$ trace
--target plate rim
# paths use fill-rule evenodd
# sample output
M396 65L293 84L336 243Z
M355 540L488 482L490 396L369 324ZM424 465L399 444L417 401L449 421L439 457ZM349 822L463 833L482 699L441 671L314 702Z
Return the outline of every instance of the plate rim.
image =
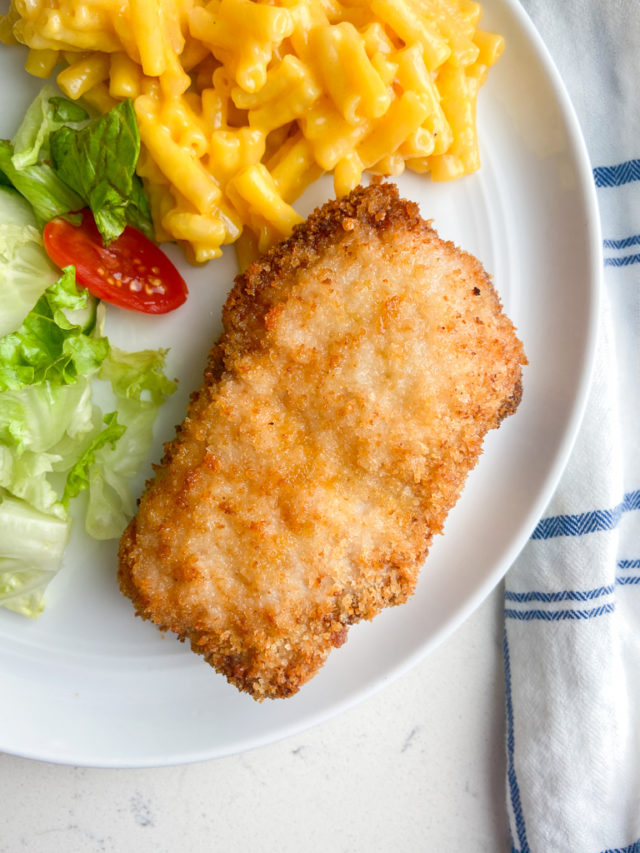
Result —
M352 690L345 697L314 713L306 713L297 723L285 720L270 728L267 734L263 731L234 739L226 749L216 745L194 750L172 751L168 754L145 757L60 755L55 749L45 750L41 746L33 749L13 749L0 739L0 750L14 756L64 765L109 768L144 768L185 764L240 754L300 733L325 722L366 700L413 668L458 629L500 582L524 546L556 489L568 462L584 416L595 365L603 279L600 219L595 185L585 140L574 108L562 78L542 38L526 11L517 0L485 0L483 7L503 8L516 22L533 48L557 101L565 121L567 138L584 200L586 218L584 231L589 247L589 290L591 310L585 336L585 357L576 390L574 405L564 427L562 440L558 444L545 484L529 507L527 521L513 537L502 559L455 608L454 615L399 662L394 663L368 683Z

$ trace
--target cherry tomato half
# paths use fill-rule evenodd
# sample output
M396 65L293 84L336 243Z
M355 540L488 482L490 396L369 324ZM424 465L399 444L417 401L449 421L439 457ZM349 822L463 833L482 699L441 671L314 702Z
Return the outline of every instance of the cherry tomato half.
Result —
M43 236L45 249L53 262L61 268L70 265L75 266L77 283L102 300L128 309L151 314L162 314L173 310L185 302L188 293L186 283L171 261L155 244L134 228L127 226L122 235L105 247L90 210L83 210L81 224L75 225L62 218L55 218L45 225Z

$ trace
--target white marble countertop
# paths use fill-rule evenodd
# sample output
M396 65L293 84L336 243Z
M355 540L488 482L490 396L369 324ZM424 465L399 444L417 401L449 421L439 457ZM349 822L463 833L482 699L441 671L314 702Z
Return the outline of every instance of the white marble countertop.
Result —
M111 851L169 853L257 851L358 853L362 851L437 851L441 853L498 853L509 850L504 791L504 756L502 640L502 594L499 588L453 635L410 672L353 709L313 729L248 753L195 764L145 770L110 770L57 766L0 754L0 853L107 853Z

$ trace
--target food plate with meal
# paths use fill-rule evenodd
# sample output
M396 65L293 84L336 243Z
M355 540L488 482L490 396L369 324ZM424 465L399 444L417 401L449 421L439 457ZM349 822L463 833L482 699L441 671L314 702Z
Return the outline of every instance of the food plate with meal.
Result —
M105 113L112 105L108 89L134 99L144 155L137 167L148 193L156 235L189 288L171 306L148 312L110 305L98 321L113 349L104 362L113 375L123 350L167 350L164 371L178 386L158 408L148 460L130 481L141 505L123 538L89 537L82 522L84 511L100 526L90 465L124 433L108 415L85 467L71 466L58 521L71 506L70 538L37 616L24 605L0 610L0 750L70 764L122 767L179 763L236 753L301 730L359 701L411 666L456 628L499 582L543 513L572 447L586 399L597 326L600 250L597 210L588 161L576 119L545 48L517 3L486 0L474 54L445 16L452 3L433 3L474 94L486 75L476 56L492 65L502 47L488 32L504 35L506 47L479 93L477 122L480 168L466 110L451 107L459 68L419 77L416 55L443 66L448 48L421 22L417 48L407 27L423 3L320 3L327 20L304 29L309 4L282 3L251 24L259 34L251 57L233 54L224 25L248 27L247 4L221 0L216 32L208 5L190 20L194 41L176 51L235 95L205 154L189 110L211 115L220 90L200 86L181 102L184 135L189 131L189 157L177 150L176 111L166 119L166 93L180 90L181 67L166 60L170 40L136 54L114 24L89 60L53 50L45 24L24 19L19 34L33 46L27 61L45 77L47 62L69 64L57 81L67 98L92 79L86 103ZM78 125L51 135L52 164L90 206L103 235L119 212L110 195L80 179L68 153L93 144L67 101L53 99ZM3 96L2 137L12 138L43 81L25 73L22 45L0 48L0 74L16 83ZM462 143L450 148L423 91L439 80L437 98ZM146 283L152 303L167 281L152 255ZM130 4L140 33L148 24L152 2ZM333 61L355 69L339 85L327 70ZM135 224L144 207L128 177ZM457 3L465 28L479 7ZM264 52L265 33L281 42L277 52ZM217 61L209 68L202 44L214 45ZM100 288L121 279L101 268ZM73 368L97 357L93 342ZM170 151L182 165L170 183ZM375 11L375 21L362 18L363 5ZM61 227L87 229L73 217Z

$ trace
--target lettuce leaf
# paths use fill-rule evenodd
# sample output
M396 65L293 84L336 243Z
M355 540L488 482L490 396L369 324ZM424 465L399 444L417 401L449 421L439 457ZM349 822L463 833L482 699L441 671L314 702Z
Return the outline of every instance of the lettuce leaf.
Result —
M109 381L116 396L120 402L127 400L143 403L148 400L155 408L177 389L176 383L168 379L164 372L165 360L168 350L163 349L128 352L112 346L108 356L101 365L100 378Z
M78 129L85 125L89 117L82 107L58 95L52 86L46 85L40 92L29 107L19 128L12 140L0 140L0 174L4 178L3 182L13 187L29 202L38 221L41 226L54 217L81 209L84 205L82 198L56 175L49 162L49 140L53 132L70 123L72 127Z
M82 490L89 489L84 528L96 539L118 538L136 507L130 484L147 459L153 436L153 425L159 406L177 387L164 375L165 350L148 350L129 353L110 346L108 340L100 334L102 326L94 300L84 291L78 291L71 267L43 294L18 331L0 339L0 498L0 603L32 616L41 610L44 589L59 567L70 521L69 505ZM16 554L4 543L2 523L15 527L23 520L25 537L35 536L36 553L26 548ZM116 408L104 417L93 399L95 386L100 386L100 399L109 397ZM38 549L46 537L53 537L53 547L42 556Z
M60 271L51 263L42 246L42 239L32 208L15 190L0 186L0 336L4 336L18 329L45 289L56 281Z
M38 453L55 447L57 455L69 456L58 446L68 433L72 442L77 443L81 436L95 428L92 418L91 399L91 386L87 377L83 377L71 385L54 384L46 382L0 393L0 442L20 453L29 450Z
M51 580L59 570L70 531L70 521L40 512L0 488L0 540L2 544L0 558L0 605L30 617L35 617L42 611L44 591Z
M128 521L135 511L135 500L129 484L141 469L147 458L153 437L153 426L159 407L176 388L175 383L167 379L164 372L165 350L148 350L130 353L112 347L109 355L102 364L99 375L101 379L109 381L117 403L118 420L126 429L117 444L103 447L96 453L89 479L89 494L85 522L86 531L95 539L106 539L120 536Z
M18 329L0 339L0 391L15 389L45 381L69 384L79 376L95 373L109 352L109 343L106 338L89 336L85 332L85 325L75 323L66 312L83 310L89 305L90 297L87 291L78 289L75 282L75 272L73 267L66 267L60 279L46 290Z
M0 486L40 511L52 514L60 518L66 518L67 509L60 497L56 481L60 479L56 472L65 473L82 453L96 431L96 408L92 402L91 385L86 377L71 385L54 385L44 383L0 394Z
M0 170L4 175L7 183L16 189L30 204L41 226L57 216L65 215L72 211L78 211L85 206L83 199L57 176L52 167L46 162L39 162L18 170L13 163L13 145L7 140L0 140Z
M16 170L21 170L37 163L42 154L45 160L48 156L49 141L51 134L66 124L79 129L90 119L88 113L78 104L59 96L56 89L52 86L45 84L27 110L19 128L12 140L13 148L12 163Z
M125 100L105 114L91 121L89 125L80 129L64 126L51 135L50 148L52 165L57 176L82 197L92 210L96 224L106 244L118 238L128 222L152 238L152 226L148 204L135 170L140 150L140 140L135 112L131 100Z
M22 123L12 140L0 140L0 183L14 187L30 204L41 226L58 215L73 219L73 213L89 206L106 245L119 236L128 223L152 239L153 229L149 206L140 180L135 171L140 149L139 131L132 102L126 99L104 115L91 119L81 106L58 95L52 86L46 85L28 108Z
M46 86L30 107L14 140L0 140L0 605L34 617L42 610L44 590L61 566L71 524L73 499L83 490L89 490L84 524L88 533L101 539L119 537L136 506L130 484L149 454L157 408L176 387L163 373L166 350L127 353L111 347L103 332L104 307L85 290L77 289L73 267L58 272L44 253L39 227L47 220L90 205L107 241L118 235L127 222L150 234L151 228L148 205L135 169L140 144L132 103L126 102L107 115L90 122L83 109ZM94 400L94 390L104 391L113 410L104 416Z
M104 416L105 427L93 438L86 449L68 472L62 497L62 505L68 506L69 501L90 485L89 472L95 462L97 452L106 445L114 446L127 429L117 422L117 412L111 412Z

